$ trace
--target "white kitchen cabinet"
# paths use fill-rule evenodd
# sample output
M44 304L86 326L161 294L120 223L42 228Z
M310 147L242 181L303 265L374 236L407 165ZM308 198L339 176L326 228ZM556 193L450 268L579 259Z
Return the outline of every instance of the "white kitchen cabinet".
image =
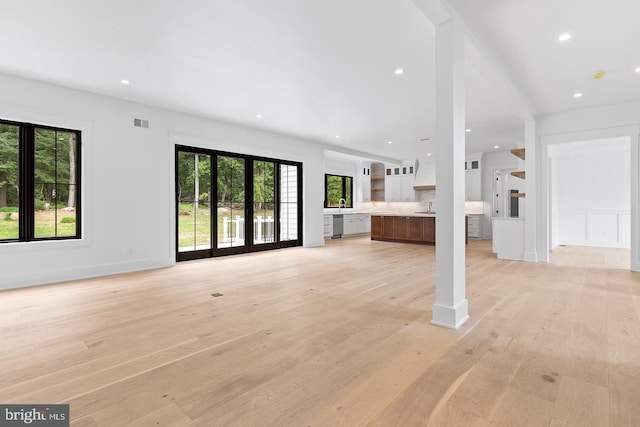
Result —
M400 201L405 202L415 202L415 191L413 188L414 183L414 179L413 175L401 176L401 184Z
M400 175L395 175L386 175L385 180L385 201L390 202L397 202L401 201L402 181ZM391 170L393 171L393 167Z
M480 165L481 166L480 162L481 162L480 158L471 158L465 160L465 170L479 170L481 169Z
M324 238L331 238L333 233L333 215L331 214L325 214L323 224L324 222Z
M344 226L343 233L344 236L355 235L361 234L370 233L370 214L345 214L344 217L343 228Z
M361 181L362 194L361 199L363 202L367 202L371 201L371 171L370 164L364 163L362 168Z
M358 215L354 214L344 215L343 229L344 236L349 235L360 234L359 220Z
M499 259L524 260L524 219L521 218L497 217L492 219L492 230L493 234L492 247L493 251Z
M400 201L405 202L411 202L415 201L415 191L413 188L415 179L414 170L414 165L405 164L401 168L401 173L400 177L401 183L400 197Z
M387 165L385 172L385 201L390 202L410 202L415 201L415 193L413 188L415 173L413 164L404 164L400 166L392 165Z
M481 226L480 215L468 215L467 228L468 226L467 233L467 237L474 239L480 239L482 235L481 232Z
M465 199L468 201L482 201L481 188L481 170L472 169L465 171Z
M482 201L482 196L481 192L482 184L481 154L474 154L467 157L465 161L465 199L468 201Z

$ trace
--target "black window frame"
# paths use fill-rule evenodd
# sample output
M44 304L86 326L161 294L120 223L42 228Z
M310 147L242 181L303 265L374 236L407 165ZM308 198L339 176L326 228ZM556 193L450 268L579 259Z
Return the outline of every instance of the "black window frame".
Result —
M6 243L51 241L78 240L82 239L82 155L82 131L75 129L71 129L27 122L22 122L0 119L0 124L18 127L19 133L18 152L19 150L18 177L19 189L18 205L20 218L18 238L6 239L0 239L0 244ZM57 236L35 237L35 189L36 183L35 170L36 166L35 159L36 129L75 134L76 139L75 156L75 216L76 234L72 236Z
M303 163L299 162L205 148L175 144L174 168L175 194L174 198L175 230L175 244L176 262L186 261L231 255L294 247L303 245ZM219 249L216 244L217 228L217 220L212 222L211 231L211 248L191 251L180 251L179 242L179 226L178 209L180 202L178 198L178 187L179 173L178 158L180 152L187 153L195 153L210 156L212 171L218 169L218 156L233 157L245 160L245 169L244 180L246 200L253 200L253 165L254 161L274 163L276 170L280 170L281 165L297 167L297 239L281 240L279 222L277 222L275 233L276 239L273 243L257 244L253 243L253 227L247 227L245 237L247 243L243 246ZM274 174L276 191L274 203L278 219L280 219L280 177L278 173ZM252 202L245 202L245 218L253 216L253 208L249 206ZM217 180L212 177L209 191L213 194L217 194ZM212 215L212 220L217 217Z
M352 176L331 174L325 172L324 189L324 208L331 209L339 209L341 206L329 206L328 185L329 177L337 177L342 179L342 195L341 199L345 199L345 206L341 208L353 208L354 202L354 179ZM350 188L351 199L349 204L346 203L347 199L347 191L346 193L347 185L347 179L349 179L351 183Z

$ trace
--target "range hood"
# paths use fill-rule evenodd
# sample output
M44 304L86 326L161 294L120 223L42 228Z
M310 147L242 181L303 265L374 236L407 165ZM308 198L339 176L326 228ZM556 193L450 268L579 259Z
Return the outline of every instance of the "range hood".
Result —
M436 166L435 161L428 157L426 158L422 158L416 159L416 172L414 180L414 190L435 190L436 172Z

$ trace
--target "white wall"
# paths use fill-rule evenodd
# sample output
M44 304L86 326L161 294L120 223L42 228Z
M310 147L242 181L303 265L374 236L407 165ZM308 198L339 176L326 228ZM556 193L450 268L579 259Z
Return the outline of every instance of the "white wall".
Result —
M303 162L304 246L322 245L323 166L321 162L323 147L319 144L276 134L42 83L0 74L0 118L82 130L82 177L83 239L79 241L16 243L0 244L0 289L4 289L172 265L175 260L174 178L174 145L182 144ZM150 129L135 128L132 124L134 117L150 120Z
M549 147L549 156L553 165L550 189L551 195L551 239L554 244L578 245L612 247L629 247L630 219L630 189L629 138L612 138L595 141L559 144Z

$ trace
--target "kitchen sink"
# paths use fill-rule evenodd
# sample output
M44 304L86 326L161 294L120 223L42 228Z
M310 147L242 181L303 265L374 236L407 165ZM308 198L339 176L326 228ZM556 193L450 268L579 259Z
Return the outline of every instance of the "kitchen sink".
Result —
M427 211L418 211L413 213L422 214L436 214L436 212L434 211L429 212Z

